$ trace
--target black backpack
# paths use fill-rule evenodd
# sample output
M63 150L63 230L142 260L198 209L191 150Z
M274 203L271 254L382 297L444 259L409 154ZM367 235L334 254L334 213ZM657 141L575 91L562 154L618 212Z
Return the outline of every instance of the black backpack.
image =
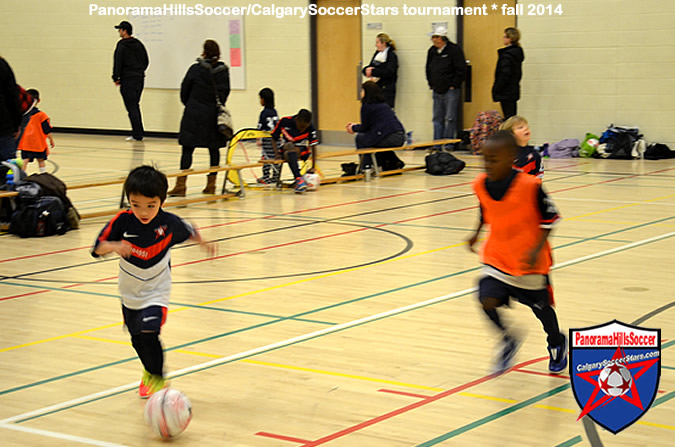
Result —
M464 161L460 160L451 154L446 152L437 152L426 156L425 158L426 166L426 173L433 175L447 175L456 174L462 171L466 164Z
M57 234L61 235L70 229L70 225L68 221L66 210L63 203L58 197L52 196L45 196L37 198L35 202L24 204L13 213L11 217L10 228L10 233L16 234L21 237L37 237L48 236Z

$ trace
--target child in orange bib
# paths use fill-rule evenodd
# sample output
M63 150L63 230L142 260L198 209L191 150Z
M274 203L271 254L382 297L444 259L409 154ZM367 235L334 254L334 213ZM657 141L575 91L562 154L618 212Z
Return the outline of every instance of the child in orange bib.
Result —
M495 370L500 374L510 368L520 342L503 324L497 308L509 304L509 299L513 298L531 308L542 324L547 335L549 355L549 370L554 373L561 373L567 366L567 339L560 331L555 310L549 275L552 259L548 237L552 227L560 218L555 206L544 190L540 179L517 171L511 167L519 149L515 139L509 131L499 131L489 137L483 150L486 173L477 176L473 183L473 189L480 202L480 222L474 234L468 241L469 248L473 251L483 225L489 225L490 231L487 240L480 249L480 258L484 265L482 277L479 282L479 297L483 310L502 335L502 347Z
M24 132L18 145L18 149L21 150L21 158L23 159L24 169L26 169L27 164L37 158L40 173L46 172L46 165L45 161L49 152L47 142L48 138L51 148L54 148L54 140L51 134L52 129L48 115L35 106L29 113L29 120ZM33 98L36 102L36 106L40 101L39 92L34 89L26 90Z

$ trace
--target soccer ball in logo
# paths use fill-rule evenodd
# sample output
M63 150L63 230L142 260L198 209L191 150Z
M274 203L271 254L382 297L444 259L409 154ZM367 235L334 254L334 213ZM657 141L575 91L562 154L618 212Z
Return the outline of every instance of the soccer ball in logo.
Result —
M606 394L612 397L617 397L625 394L630 390L632 382L632 377L628 368L621 364L617 363L611 363L602 370L598 378L598 383L601 390Z

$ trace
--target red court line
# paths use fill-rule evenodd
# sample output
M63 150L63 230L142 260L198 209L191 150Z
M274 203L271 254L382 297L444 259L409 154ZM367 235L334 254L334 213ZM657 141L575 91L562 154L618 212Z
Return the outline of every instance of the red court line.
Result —
M385 389L379 389L378 392L388 393L400 395L409 397L413 397L423 399L427 399L431 397L431 396L419 394L405 392L401 391Z
M555 374L543 372L528 370L518 368L513 371L520 372L535 375L545 376L564 379L569 381L570 377L569 376L561 374Z
M277 439L291 442L302 443L312 442L307 440L281 435L265 432L258 432L254 435Z
M308 447L321 445L334 440L376 424L416 409L462 391L493 379L499 376L495 373L479 378L456 387L431 396L425 396L425 399L405 406L373 418L323 437L313 441L303 441L302 447ZM514 368L521 368L550 358L546 356L529 360L521 363L514 366Z
M79 250L87 248L91 248L91 246L84 247L79 247L67 249L60 250L51 252L47 252L38 254L22 256L14 258L11 258L0 260L0 263L15 261L33 258L47 255L58 254Z

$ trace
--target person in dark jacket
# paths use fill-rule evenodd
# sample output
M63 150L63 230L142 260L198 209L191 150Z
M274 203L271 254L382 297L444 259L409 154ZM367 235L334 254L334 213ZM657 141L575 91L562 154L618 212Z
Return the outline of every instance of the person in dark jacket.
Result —
M520 81L522 77L522 63L524 59L524 53L519 43L520 37L520 33L518 29L510 27L504 30L503 40L505 47L498 50L498 59L495 74L495 80L492 89L492 97L494 102L500 102L505 120L517 114L517 102L520 98Z
M377 49L368 66L364 67L362 71L365 76L376 82L378 86L382 89L386 103L393 109L395 105L396 86L398 65L398 60L395 43L386 33L381 33L376 36L376 40L375 44Z
M461 87L467 72L467 67L462 49L457 45L449 41L447 37L447 29L442 26L438 26L431 35L433 45L428 49L426 65L426 76L429 86L433 91L433 113L434 139L455 138L457 130L458 109L461 96Z
M20 105L19 90L12 70L6 60L0 57L0 161L14 159L16 154L16 138L18 134L22 116Z
M139 105L144 84L145 71L149 64L148 54L143 44L137 39L132 36L132 25L125 20L115 27L119 32L121 38L118 42L114 54L114 61L112 78L115 84L120 87L120 91L132 126L132 136L127 138L127 141L142 141L144 134L141 113Z
M230 92L230 80L228 67L220 59L220 52L219 45L214 40L206 40L203 45L203 52L201 57L189 68L181 85L180 98L185 107L180 126L179 142L182 146L182 154L179 168L184 171L190 169L192 162L192 155L196 147L206 147L209 151L211 167L218 167L220 162L220 148L226 146L228 139L219 132L217 124L217 114L216 91L221 104L225 104ZM175 187L168 194L172 196L186 196L186 176L178 176ZM215 194L217 172L207 174L207 185L202 192L206 194Z
M396 116L393 110L385 101L384 93L374 81L367 81L362 86L361 124L348 123L346 127L347 132L351 134L357 133L355 140L357 149L372 148L401 147L405 142L405 132L403 126ZM377 164L382 166L383 170L400 169L405 165L396 155L394 151L376 153ZM361 170L368 169L372 166L371 154L364 154L361 161Z

